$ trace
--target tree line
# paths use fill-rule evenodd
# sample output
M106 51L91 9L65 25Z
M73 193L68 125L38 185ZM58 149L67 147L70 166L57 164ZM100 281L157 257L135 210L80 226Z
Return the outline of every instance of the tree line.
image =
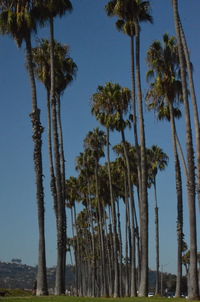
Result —
M200 133L198 109L193 78L193 70L187 43L178 7L178 0L172 0L176 37L164 33L162 41L155 41L150 45L147 55L149 89L145 97L143 97L140 64L140 41L143 22L153 23L150 1L134 0L110 0L105 7L106 16L116 18L116 28L130 38L131 65L131 89L122 86L118 83L108 82L98 87L91 97L91 111L105 131L99 128L91 130L86 136L84 142L84 151L77 157L77 166L78 176L66 179L65 168L65 159L61 110L61 97L65 90L75 77L78 67L69 54L69 47L56 41L54 34L54 20L57 16L61 17L74 8L69 0L1 0L0 5L0 31L13 37L20 48L24 42L26 50L26 64L32 92L32 111L30 115L32 124L33 154L36 182L36 197L38 208L39 242L38 253L37 295L48 295L46 269L44 196L42 150L42 136L44 129L41 123L36 84L36 78L44 84L47 95L48 137L50 185L54 206L57 234L57 256L55 294L59 295L65 292L66 251L73 251L76 270L76 286L77 294L91 296L147 296L148 292L149 221L148 200L148 189L153 186L155 194L156 274L156 294L160 294L159 225L159 212L156 181L158 171L166 168L169 156L158 146L146 147L144 108L144 102L149 110L153 110L159 120L165 119L170 122L173 148L177 205L177 265L176 298L181 296L182 267L184 262L183 253L186 249L183 230L182 166L186 178L187 196L189 212L190 240L189 244L188 293L189 298L199 299L197 256L196 200L200 201ZM185 114L186 138L186 156L182 149L176 127L176 119L181 117L180 103L183 103ZM31 46L33 33L37 33L38 28L49 25L49 40L41 39L36 47ZM66 204L71 210L72 238L67 238L66 229L67 225ZM110 136L113 131L120 132L121 142L111 150ZM133 130L133 142L126 141L126 128ZM125 225L123 225L120 216L121 206L125 210ZM77 213L76 202L81 202L83 210ZM194 120L195 142L192 131L192 121ZM115 157L111 159L111 152L115 152ZM190 114L192 103L194 115ZM102 160L106 152L106 159L104 164Z

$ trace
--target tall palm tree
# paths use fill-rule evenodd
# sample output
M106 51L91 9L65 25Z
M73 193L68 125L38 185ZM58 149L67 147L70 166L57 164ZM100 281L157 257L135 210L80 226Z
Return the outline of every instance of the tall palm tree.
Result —
M131 275L127 271L126 282L127 282L126 293L127 296L133 295L134 291L133 285L137 289L139 284L138 284L140 277L140 271L141 261L140 263L141 255L141 251L139 231L138 221L137 216L133 193L135 185L139 197L138 186L137 168L136 166L137 160L136 149L131 144L126 141L122 141L122 143L117 145L112 148L118 156L117 161L117 167L121 172L123 176L123 182L122 189L124 186L124 191L122 195L120 195L123 199L125 203L126 211L127 222L126 229L127 238L126 247L126 260L128 256L128 240L129 242L129 246L130 264L126 263L126 265L130 267ZM136 253L138 258L137 265L137 275L135 269L135 263ZM126 162L128 158L128 163ZM131 177L129 178L129 173ZM130 202L127 200L130 199ZM137 249L136 251L135 246Z
M66 180L66 204L67 208L70 208L71 212L71 224L72 234L73 240L75 240L76 226L76 216L73 214L76 213L75 206L76 201L80 199L79 194L78 182L77 178L71 176L70 178ZM74 266L75 270L75 285L76 291L78 288L78 259L77 250L79 251L79 248L77 248L77 249L75 253L74 254L75 262ZM76 293L78 296L78 291ZM78 247L78 242L77 243L77 247Z
M196 139L196 143L197 163L197 170L198 180L197 189L199 205L199 212L200 210L200 125L198 108L194 83L193 76L193 70L192 65L190 59L190 55L183 27L181 21L180 16L178 16L180 29L180 35L182 46L183 46L184 56L186 62L188 75L190 88L191 94L191 99L193 104L194 118L195 125Z
M130 206L129 208L131 212L131 254L130 253L131 278L130 295L134 297L137 295L136 288L136 263L135 240L135 206L133 190L131 175L130 156L129 155L127 143L125 137L125 128L130 125L129 120L125 120L124 117L126 115L131 95L130 91L126 88L120 88L118 95L116 99L116 104L112 104L115 106L114 125L115 129L121 133L123 151L126 165L127 173L128 191L128 195L130 199Z
M156 295L160 294L159 277L160 258L159 255L160 254L159 249L159 214L158 209L159 211L158 205L157 194L156 177L159 169L161 171L165 169L168 163L168 158L167 154L163 152L163 150L159 147L155 145L153 145L148 151L149 162L150 168L150 175L154 189L155 203L155 218L156 244L156 284L155 293Z
M69 55L69 50L68 46L62 44L54 41L54 78L55 100L54 105L50 101L51 79L51 65L50 61L51 45L49 41L42 39L37 47L33 48L34 70L40 81L42 81L46 88L47 92L48 121L48 134L49 148L50 162L51 184L51 188L54 199L54 205L57 222L57 227L62 229L62 233L63 239L62 238L63 254L62 258L63 260L63 267L62 269L58 267L60 273L57 273L57 280L61 279L63 283L62 287L62 291L64 291L65 283L65 247L66 235L64 229L67 229L61 224L65 224L65 162L63 141L63 137L61 115L61 106L60 99L62 94L66 88L72 81L76 74L77 66ZM60 209L59 208L59 201L57 173L54 170L54 162L57 163L56 159L60 161L60 179L62 203L62 212L63 218L60 226L58 226ZM52 115L54 123L53 125L54 137L54 151L58 143L60 147L59 155L53 162L52 136L52 126L51 119ZM63 277L59 277L62 271ZM60 261L60 266L62 266L62 262Z
M91 296L94 296L93 297L97 295L97 263L96 254L95 241L94 220L94 208L91 195L92 195L92 187L94 172L95 162L94 158L91 154L90 149L85 149L84 153L80 153L79 157L77 157L76 162L76 170L79 171L79 179L81 179L81 187L83 187L83 183L85 182L86 192L87 197L88 195L88 207L90 214L91 234L92 244L93 256L92 254L93 263L92 268L92 272L90 276L92 280L91 289Z
M69 0L67 8L63 6L63 1L58 1L61 2L61 6L55 6L55 1L50 1L49 11L50 29L50 42L51 74L51 89L50 96L52 107L52 120L54 143L54 148L55 166L56 176L57 198L57 208L58 212L57 223L57 261L56 274L55 295L65 294L65 277L66 255L66 220L65 203L65 199L63 195L62 174L60 160L60 155L58 135L57 111L56 108L55 87L54 50L54 26L53 21L55 16L64 14L66 10L72 10L71 2Z
M189 213L190 235L190 269L189 278L190 282L189 291L189 298L194 299L199 298L198 281L197 260L197 241L196 218L195 181L195 175L194 154L192 133L190 112L187 89L187 87L185 61L182 42L181 39L181 32L179 18L178 4L178 0L173 0L172 3L173 4L174 20L178 45L178 51L180 63L181 77L182 85L183 99L185 110L186 134L187 160L188 170L187 187L188 201Z
M148 21L152 23L152 17L150 14L150 5L149 1L135 0L129 0L125 1L119 0L111 0L106 7L108 15L113 16L117 16L121 19L117 22L117 27L127 33L131 38L132 67L132 91L134 123L134 130L136 142L137 151L138 155L138 162L139 160L139 155L137 142L136 115L135 96L133 92L135 87L134 76L133 44L133 36L136 35L136 59L135 57L136 64L135 68L136 72L136 78L138 94L138 104L140 127L140 161L139 165L141 169L141 176L138 168L138 175L140 186L141 214L140 212L141 235L141 247L142 251L141 266L141 277L139 291L139 296L147 296L148 292L148 207L147 184L147 173L146 156L145 135L143 111L143 105L141 84L140 67L140 22Z
M181 296L182 263L182 252L183 230L183 218L182 187L181 170L177 147L177 135L175 121L175 112L180 116L180 113L176 107L176 111L173 106L173 103L180 102L182 94L181 93L181 83L179 79L179 64L177 46L175 37L170 37L166 33L163 37L163 42L155 41L150 47L147 54L147 61L150 69L147 75L149 79L154 79L147 94L147 99L150 103L148 107L160 112L160 117L163 117L163 109L164 107L165 118L169 119L171 124L172 137L174 154L175 164L176 183L177 201L177 208L178 212L177 221L178 243L177 272L176 296Z
M46 269L45 237L44 216L44 199L43 178L42 155L41 149L42 147L42 138L43 128L40 121L40 110L37 103L37 96L35 80L33 69L31 37L32 32L36 32L39 21L35 12L37 1L8 1L0 1L0 29L2 34L10 34L16 41L20 48L24 40L26 47L26 55L27 67L31 84L32 94L32 112L30 115L32 121L34 148L34 161L36 180L36 191L38 210L39 238L39 249L37 281L37 286L36 295L48 295Z
M113 106L113 100L115 103L116 92L116 88L112 83L108 83L104 86L99 86L96 93L92 97L92 112L104 127L105 125L107 132L107 154L108 166L107 164L109 180L110 200L112 212L113 232L114 236L113 240L114 256L114 289L113 296L115 297L120 296L119 289L119 281L118 266L117 243L117 235L116 214L116 210L114 198L113 193L113 188L111 176L110 157L110 144L109 137L110 129L113 130L113 122L111 118L114 109Z
M60 141L61 157L62 175L63 191L63 197L64 199L65 177L65 169L64 164L65 160L64 156L63 137L61 115L61 104L60 100L61 96L64 91L73 80L75 78L77 70L77 66L73 60L69 55L69 47L58 42L54 41L54 45L55 53L54 57L55 65L55 86L57 106L57 113L59 132ZM33 48L33 52L34 70L37 77L45 86L47 93L48 122L48 130L50 161L51 185L52 193L54 197L55 207L55 211L57 211L56 208L57 201L55 180L55 175L53 161L52 149L51 128L52 128L51 121L50 87L51 85L50 60L50 45L49 40L41 39L37 47Z
M131 282L131 295L134 296L136 295L136 287L135 264L135 234L134 229L135 225L134 220L134 198L132 189L131 178L130 161L127 148L124 129L130 124L129 120L125 120L124 117L128 111L129 106L131 97L131 91L127 88L123 88L118 84L108 83L105 88L106 92L106 97L105 99L106 107L109 111L109 115L104 109L96 114L105 124L106 120L111 129L121 132L122 141L127 170L128 185L130 200L132 216L132 234L131 269L131 275L132 273Z
M57 16L62 16L68 11L69 13L72 9L72 3L68 0L43 0L38 2L37 12L39 16L46 20L49 20L50 30L50 46L51 78L51 82L50 97L52 108L52 124L54 147L55 171L55 179L57 199L57 210L58 214L57 221L57 257L56 276L55 295L65 294L65 277L66 255L66 216L64 198L64 187L62 183L63 178L62 175L62 168L61 161L59 141L58 135L59 135L58 125L57 108L56 94L55 87L55 72L54 68L55 64L54 59L54 18Z
M99 184L99 162L100 158L104 156L104 151L103 149L106 144L106 136L104 132L98 128L96 128L92 131L89 131L84 141L84 148L89 150L95 162L94 172L95 178L95 196L97 204L98 213L99 221L99 232L100 244L101 266L101 272L100 281L102 285L101 291L100 294L104 296L109 294L108 293L108 285L106 281L107 280L106 271L106 260L104 235L103 224L103 217L101 209L100 198L99 189L100 191Z
M152 18L149 12L149 2L145 1L140 3L134 0L123 1L113 0L107 4L105 8L108 16L116 16L120 18L116 21L116 26L118 30L126 34L130 37L131 47L131 67L132 97L133 117L134 127L135 145L138 146L137 122L136 102L135 83L135 72L134 45L134 39L136 32L135 33L136 21L136 15L139 14L139 18L140 22L147 22L147 21L152 23Z

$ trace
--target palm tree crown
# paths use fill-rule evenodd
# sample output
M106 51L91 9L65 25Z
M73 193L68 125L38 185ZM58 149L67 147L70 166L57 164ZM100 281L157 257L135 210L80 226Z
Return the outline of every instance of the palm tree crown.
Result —
M105 8L108 15L109 16L118 16L119 18L116 24L117 29L124 32L125 33L130 36L134 36L135 32L135 23L144 22L148 22L152 23L153 19L151 15L150 14L150 6L149 1L135 0L126 0L124 1L120 0L112 0L107 4Z
M60 43L54 40L54 51L55 73L55 85L56 95L60 95L65 89L73 80L76 75L77 70L77 66L73 60L69 55L69 46ZM43 82L47 90L50 91L51 86L50 57L50 45L49 41L45 39L41 39L39 42L39 46L33 48L33 56L34 66L35 72L40 81Z
M164 113L169 120L169 110L167 107L168 101L173 102L177 105L181 100L181 83L179 77L179 66L178 53L176 41L175 37L170 37L167 33L163 37L163 42L155 41L150 47L147 53L147 59L148 65L150 69L147 74L147 79L150 80L154 79L154 83L151 83L150 88L147 94L146 98L149 103L149 107L151 110L151 107L157 110L160 114L159 118L162 118ZM181 113L177 106L174 110L175 116L180 117Z
M92 96L92 112L97 118L101 123L103 125L112 130L116 129L116 130L120 131L120 127L125 128L128 123L129 125L129 120L125 121L122 116L127 113L130 103L131 93L129 89L125 87L124 88L117 84L108 82L105 86L99 86L96 93Z
M153 178L153 180L156 176L158 172L158 170L163 171L166 167L168 164L169 157L167 155L161 148L155 145L153 145L148 151L148 153L150 161L150 173Z

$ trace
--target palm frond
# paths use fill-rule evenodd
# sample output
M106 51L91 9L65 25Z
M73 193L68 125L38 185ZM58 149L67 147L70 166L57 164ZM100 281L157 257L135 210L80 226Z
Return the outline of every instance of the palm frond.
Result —
M147 82L151 81L154 77L155 75L154 76L154 72L152 69L148 71L146 75Z

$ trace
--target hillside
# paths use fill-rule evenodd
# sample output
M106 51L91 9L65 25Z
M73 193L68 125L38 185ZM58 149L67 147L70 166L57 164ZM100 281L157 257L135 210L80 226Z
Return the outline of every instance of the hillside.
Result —
M0 262L0 288L9 288L13 289L17 288L26 289L32 289L35 279L36 279L37 267L27 266L29 265L18 263L12 263ZM74 270L73 266L68 265L66 268L66 288L68 288L73 284L74 280ZM48 283L49 288L54 288L55 276L55 267L52 267L47 269L47 273Z
M25 264L17 263L12 263L0 262L0 288L17 289L15 288L22 289L27 289L32 290L33 286L36 279L37 267L33 267ZM174 292L175 288L176 276L171 274L163 273L162 281L163 285L163 290L167 289ZM74 267L70 265L66 265L66 289L70 289L72 285L74 288L75 278ZM47 269L48 286L49 290L53 292L55 281L55 266ZM149 270L149 290L154 292L155 284L155 271ZM183 292L186 292L185 287L186 289L186 281L183 277Z

